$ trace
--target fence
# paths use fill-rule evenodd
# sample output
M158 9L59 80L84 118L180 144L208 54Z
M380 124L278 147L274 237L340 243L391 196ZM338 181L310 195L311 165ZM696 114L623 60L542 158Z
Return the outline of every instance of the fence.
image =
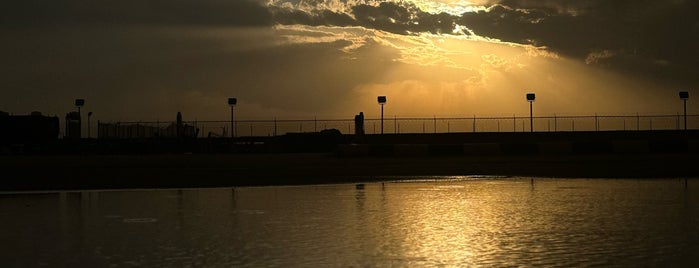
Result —
M384 133L453 133L476 132L530 132L530 123L535 132L606 131L676 130L684 129L684 117L680 115L600 115L578 116L545 116L533 117L532 125L529 117L513 116L511 117L445 117L400 118L396 117L384 118L383 125ZM272 136L283 135L287 133L316 132L326 129L336 129L345 134L351 134L355 132L354 119L315 119L274 120L236 120L234 130L236 137L251 136ZM171 133L174 122L167 121L163 122L132 122L98 123L98 138L141 138L154 137L158 133ZM188 121L183 124L188 129L195 129L187 136L208 137L230 137L230 121ZM381 118L370 118L365 120L365 134L381 134ZM699 115L687 115L687 129L696 129L699 125Z

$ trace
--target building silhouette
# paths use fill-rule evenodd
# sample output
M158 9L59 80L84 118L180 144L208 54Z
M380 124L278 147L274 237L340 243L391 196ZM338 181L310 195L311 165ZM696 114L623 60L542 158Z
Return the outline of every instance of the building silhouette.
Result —
M7 144L20 144L43 143L57 140L59 135L59 121L58 117L43 116L40 112L33 112L29 115L11 115L8 113L0 111L0 143Z
M65 139L78 140L81 138L81 122L80 113L73 111L66 114L65 121Z

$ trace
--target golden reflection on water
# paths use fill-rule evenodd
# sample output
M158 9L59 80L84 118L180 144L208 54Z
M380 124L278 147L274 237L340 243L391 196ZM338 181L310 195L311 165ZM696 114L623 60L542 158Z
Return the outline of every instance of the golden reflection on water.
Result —
M353 185L335 185L165 190L63 192L47 194L0 194L0 215L4 220L0 236L6 242L0 252L0 261L11 266L180 266L243 266L350 267L381 266L652 266L677 265L696 266L699 236L699 182L692 180L687 187L679 180L536 179L532 185L530 178L501 178L495 179L370 183L360 187Z
M520 219L513 219L508 210L519 210L519 201L526 202L530 189L523 183L513 184L509 182L505 184L495 181L488 182L474 182L470 186L434 183L398 185L408 191L397 192L393 198L399 199L386 209L391 213L396 214L396 217L388 217L396 221L391 222L390 226L402 226L402 232L391 232L403 242L401 255L413 260L430 264L464 264L475 263L484 256L494 256L505 250L517 250L516 245L508 245L508 226L517 225ZM487 189L493 187L504 187L511 188L506 196L497 195Z
M380 246L375 250L381 257L372 260L381 263L388 261L392 263L426 265L612 265L626 258L646 258L662 263L663 258L651 258L646 256L673 256L678 241L673 240L684 236L668 227L684 221L697 221L696 216L678 214L677 204L694 205L698 201L695 196L690 200L680 184L675 182L596 180L537 180L533 185L529 180L515 179L457 182L395 183L382 186L373 185L357 191L358 228L351 229L358 232L350 241L361 241L365 247Z

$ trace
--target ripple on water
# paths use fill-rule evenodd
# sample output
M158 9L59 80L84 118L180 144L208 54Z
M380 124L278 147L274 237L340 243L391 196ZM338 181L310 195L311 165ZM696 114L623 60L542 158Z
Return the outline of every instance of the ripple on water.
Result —
M126 218L122 220L122 222L127 223L153 223L158 221L158 219L152 218Z
M193 266L216 267L242 266L253 267L278 266L314 267L334 266L369 267L404 266L567 266L663 266L669 264L698 267L695 256L699 234L699 183L690 182L688 188L676 180L642 180L537 179L533 185L527 179L463 177L424 177L432 180L376 183L368 183L360 190L353 184L287 187L264 187L179 190L175 199L169 191L116 191L93 193L81 202L57 202L53 197L21 199L4 198L0 205L9 209L3 211L3 227L0 232L7 245L17 245L15 251L7 251L1 257L23 260L16 266L32 266L37 263L61 267L71 263L55 256L71 256L76 262L101 266ZM23 208L27 202L33 203L32 209Z

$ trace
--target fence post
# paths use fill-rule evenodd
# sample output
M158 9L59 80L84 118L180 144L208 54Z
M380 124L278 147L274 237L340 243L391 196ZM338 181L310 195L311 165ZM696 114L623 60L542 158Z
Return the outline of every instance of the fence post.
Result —
M516 132L516 116L517 115L513 114L513 132Z
M497 123L497 129L499 133L500 131L500 122L498 118Z
M434 119L434 132L436 135L437 131L436 115L433 115Z
M447 122L447 133L450 133L450 122Z
M595 131L599 131L598 117L596 112L594 117L595 119Z
M397 117L396 114L395 116L394 114L394 130L395 134L398 134Z
M317 116L314 116L314 132L317 132Z
M574 119L571 120L572 124L572 132L575 132L575 128Z
M277 134L277 119L278 118L274 117L274 135L276 138Z
M636 116L637 118L637 131L640 131L640 117L638 113L638 111Z
M554 114L554 132L557 132L557 117L555 113Z
M474 133L476 132L476 117L474 114L473 119L473 124L472 128Z

